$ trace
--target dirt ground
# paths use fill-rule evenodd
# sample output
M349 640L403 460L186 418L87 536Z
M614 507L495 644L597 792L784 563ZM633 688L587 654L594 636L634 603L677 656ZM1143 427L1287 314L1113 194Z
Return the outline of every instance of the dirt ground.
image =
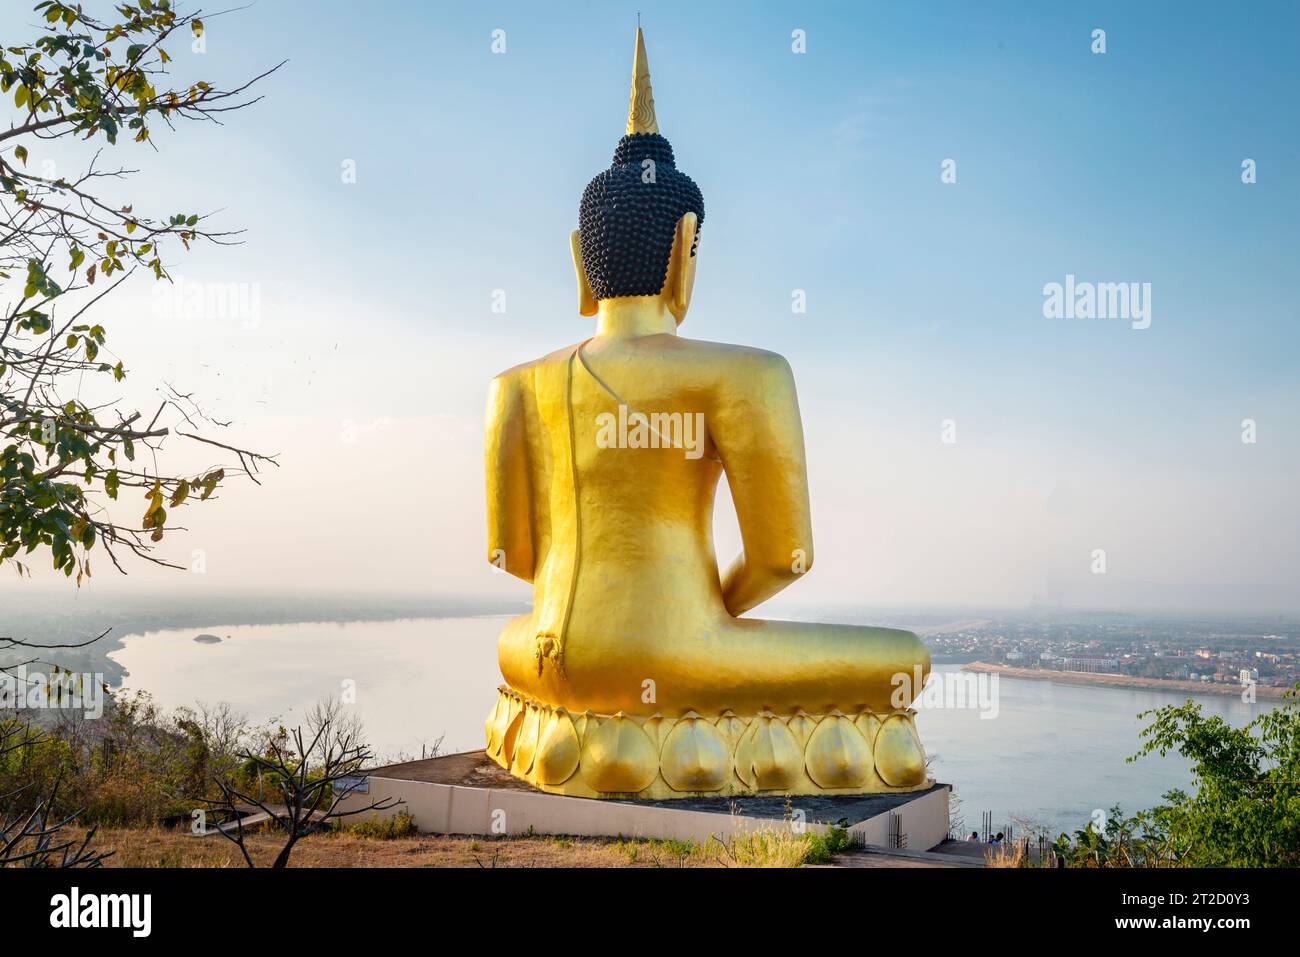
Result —
M721 866L726 863L708 849L665 842L546 837L484 838L429 835L382 839L343 833L323 833L306 837L293 848L291 867L571 867L594 868L639 866L644 867ZM155 828L99 830L91 846L115 851L103 864L107 867L246 867L238 848L222 836L194 837L185 832ZM269 866L283 845L283 838L273 834L250 835L247 842L257 866Z

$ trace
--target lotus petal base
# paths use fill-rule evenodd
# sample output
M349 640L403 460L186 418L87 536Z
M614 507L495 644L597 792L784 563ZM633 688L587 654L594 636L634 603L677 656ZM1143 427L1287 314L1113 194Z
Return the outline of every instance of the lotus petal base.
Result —
M636 798L658 800L703 796L840 794L917 791L931 787L912 709L878 715L874 712L776 715L768 711L753 715L685 713L681 716L574 713L537 702L503 685L485 727L488 757L516 777L546 792L590 798Z

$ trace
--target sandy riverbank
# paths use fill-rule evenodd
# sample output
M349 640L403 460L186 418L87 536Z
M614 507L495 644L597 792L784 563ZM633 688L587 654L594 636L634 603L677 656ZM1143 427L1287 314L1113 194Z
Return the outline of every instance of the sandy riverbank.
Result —
M1054 681L1069 684L1157 690L1178 693L1209 694L1240 697L1243 689L1240 685L1233 685L1185 680L1156 679L1114 674L1100 674L1014 667L976 661L962 664L962 670L991 673L1012 677ZM1285 689L1257 685L1255 690L1257 699L1281 700Z

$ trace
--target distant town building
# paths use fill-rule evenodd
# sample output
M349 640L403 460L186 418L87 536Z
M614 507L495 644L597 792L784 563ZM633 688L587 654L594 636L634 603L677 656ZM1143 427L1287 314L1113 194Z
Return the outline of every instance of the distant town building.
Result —
M1084 656L1080 655L1061 658L1060 670L1077 672L1098 673L1117 673L1120 666L1117 658L1102 656Z

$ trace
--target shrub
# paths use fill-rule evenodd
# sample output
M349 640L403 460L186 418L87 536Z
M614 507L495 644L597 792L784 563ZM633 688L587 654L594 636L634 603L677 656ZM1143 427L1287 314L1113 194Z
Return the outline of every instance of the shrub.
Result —
M825 833L808 833L803 836L807 844L807 851L803 863L810 864L823 864L829 862L832 856L845 850L852 844L847 829L839 826L830 826Z

